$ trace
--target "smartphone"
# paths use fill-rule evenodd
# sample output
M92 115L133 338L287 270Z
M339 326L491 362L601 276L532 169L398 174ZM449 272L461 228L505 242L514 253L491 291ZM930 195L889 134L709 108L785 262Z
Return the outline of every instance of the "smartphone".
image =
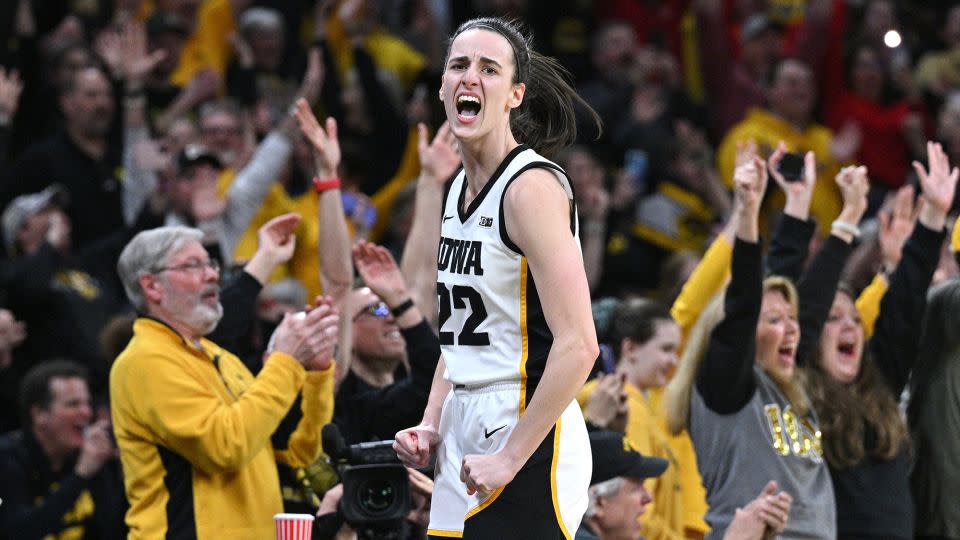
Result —
M789 182L798 182L802 180L804 169L804 154L788 152L783 155L778 166L778 172L783 175L784 179Z
M635 149L630 149L625 152L624 157L624 171L631 179L638 194L644 194L646 190L646 178L648 170L649 160L647 152L643 150Z

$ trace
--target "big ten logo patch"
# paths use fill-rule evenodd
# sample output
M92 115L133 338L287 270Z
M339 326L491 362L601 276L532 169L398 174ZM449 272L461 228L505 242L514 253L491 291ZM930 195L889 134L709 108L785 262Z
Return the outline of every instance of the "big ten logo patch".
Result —
M782 411L778 405L772 404L765 406L765 415L772 435L774 451L785 457L791 454L807 458L816 463L821 463L823 454L821 431L807 418L799 418L788 404Z

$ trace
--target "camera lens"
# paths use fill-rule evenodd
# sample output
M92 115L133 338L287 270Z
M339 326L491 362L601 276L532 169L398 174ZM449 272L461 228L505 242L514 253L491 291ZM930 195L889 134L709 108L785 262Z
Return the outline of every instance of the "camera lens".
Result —
M394 504L396 500L396 492L392 483L388 481L375 479L370 479L360 485L357 491L359 506L366 512L372 515L378 515L388 512Z

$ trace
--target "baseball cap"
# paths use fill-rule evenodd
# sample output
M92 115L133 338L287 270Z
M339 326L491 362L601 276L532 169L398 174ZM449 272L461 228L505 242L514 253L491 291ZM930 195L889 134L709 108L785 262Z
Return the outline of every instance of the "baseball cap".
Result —
M154 38L166 33L173 33L186 37L190 35L190 30L188 26L180 17L173 13L164 11L157 11L145 21L145 29L149 38Z
M768 30L783 31L783 26L772 21L765 14L755 14L748 17L741 26L741 42L745 42L753 39L759 36Z
M643 456L630 442L623 434L609 431L597 431L589 433L592 454L593 466L591 485L597 484L617 477L640 478L640 479L656 477L664 472L668 464L667 460L660 458Z
M223 169L223 165L217 156L206 147L200 144L188 144L178 153L176 158L177 170L182 173L186 169L197 164L206 163L218 169Z
M53 184L40 192L17 197L8 204L0 219L2 222L4 243L8 253L13 253L18 233L26 220L37 213L53 204L63 207L68 203L69 197L67 192L61 184Z

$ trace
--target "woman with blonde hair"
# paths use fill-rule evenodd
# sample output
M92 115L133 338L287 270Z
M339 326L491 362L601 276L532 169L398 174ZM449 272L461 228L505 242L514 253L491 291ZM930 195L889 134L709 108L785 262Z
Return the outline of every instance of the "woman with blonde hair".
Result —
M767 180L766 165L746 146L739 151L735 183L739 220L733 254L731 281L721 302L714 301L691 332L679 372L667 390L667 414L671 430L687 427L693 441L710 508L705 518L712 529L707 538L721 538L738 508L748 503L752 494L772 479L795 500L784 536L796 538L835 538L836 520L830 476L823 459L818 420L803 388L802 376L796 372L796 356L801 337L796 290L789 280L778 276L762 280L757 210ZM858 222L866 206L867 176L847 168L836 178L845 202L839 222L849 226L835 226L818 258L843 260L854 237L848 229ZM804 320L803 329L817 333L825 315L819 319Z

